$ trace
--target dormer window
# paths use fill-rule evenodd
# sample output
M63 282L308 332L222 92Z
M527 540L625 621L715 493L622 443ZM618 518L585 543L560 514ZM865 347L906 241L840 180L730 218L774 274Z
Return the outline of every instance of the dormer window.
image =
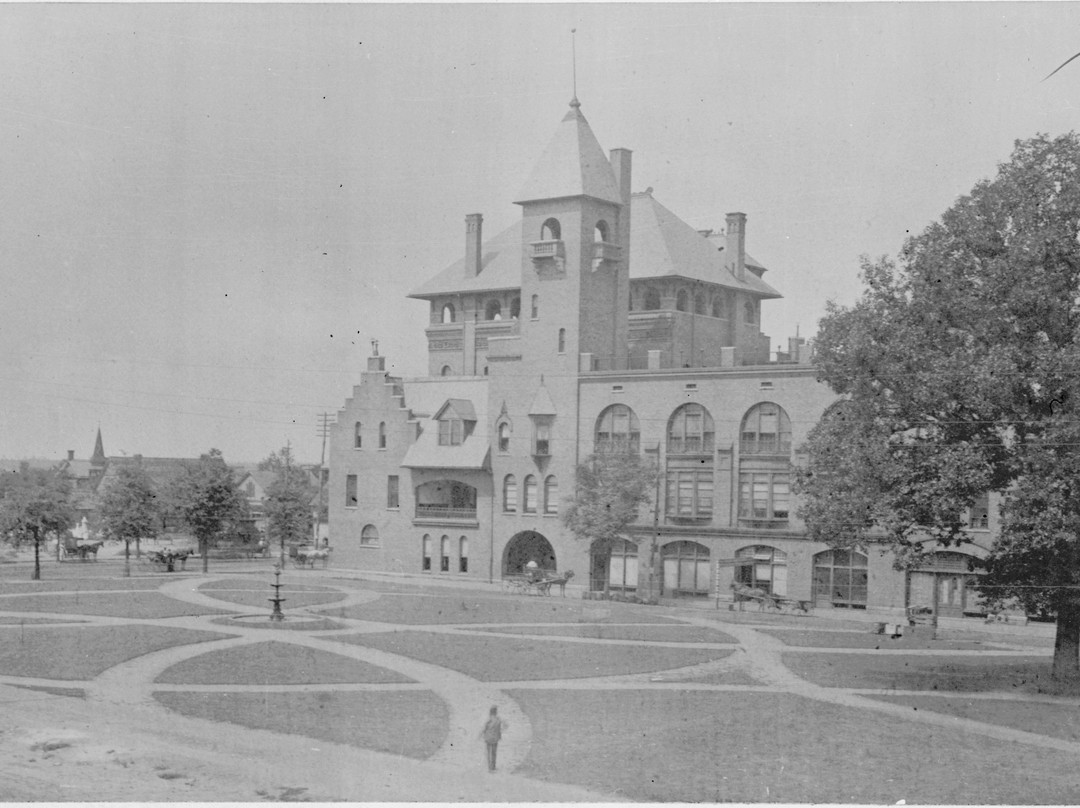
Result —
M552 441L551 437L553 416L533 416L534 430L534 440L533 455L541 457L552 455Z
M459 446L472 434L476 421L476 415L471 402L465 400L451 399L444 405L435 418L438 424L438 446Z

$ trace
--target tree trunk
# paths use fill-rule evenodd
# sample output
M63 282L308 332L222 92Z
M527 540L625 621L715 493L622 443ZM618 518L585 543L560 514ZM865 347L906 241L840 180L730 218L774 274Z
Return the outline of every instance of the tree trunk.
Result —
M136 559L141 559L141 546L140 539L138 536L135 540L136 546Z
M200 551L202 558L202 569L203 573L208 573L208 541L205 537L200 537L199 542Z
M130 567L130 540L125 538L125 551L124 556L125 560L124 577L130 577L131 572Z
M1052 676L1056 680L1080 680L1080 600L1070 599L1063 602L1057 612L1057 621Z
M41 580L40 552L40 536L39 532L34 532L34 569L32 575L32 580Z

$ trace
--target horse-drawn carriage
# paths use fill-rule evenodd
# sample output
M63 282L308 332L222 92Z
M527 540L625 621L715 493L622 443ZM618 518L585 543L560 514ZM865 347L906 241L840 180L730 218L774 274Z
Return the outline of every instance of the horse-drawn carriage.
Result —
M744 603L749 602L757 603L759 611L765 611L766 608L780 612L808 614L811 602L806 600L794 599L772 593L764 589L749 586L744 583L732 582L731 587L733 591L734 600L741 612Z
M79 539L72 535L67 535L60 545L61 561L71 558L77 558L81 561L86 561L90 559L97 560L97 554L105 542L98 540Z
M295 567L301 569L306 568L314 570L316 561L321 561L323 569L327 568L331 551L330 547L317 548L307 545L293 545L289 547L289 555Z
M503 580L504 590L516 594L540 595L549 596L553 586L558 586L564 598L566 583L575 575L571 569L560 575L552 571L536 570L528 573L509 575L505 576Z
M182 571L186 568L186 560L194 552L189 549L176 550L169 548L165 548L147 553L147 558L153 568L159 571L174 572L178 562Z

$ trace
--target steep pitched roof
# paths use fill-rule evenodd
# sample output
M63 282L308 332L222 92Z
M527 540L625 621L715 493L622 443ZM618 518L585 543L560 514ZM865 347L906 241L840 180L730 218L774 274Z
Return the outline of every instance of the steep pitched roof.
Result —
M722 252L715 244L654 199L650 192L633 194L632 199L630 266L630 280L673 276L677 276L714 283L729 288L754 292L764 298L778 298L782 295L751 271L746 272L742 281L723 265ZM747 266L763 267L748 255L746 259Z
M582 196L586 196L619 204L621 200L614 172L604 152L580 110L580 105L575 98L528 180L515 199L516 204L537 200Z
M504 290L520 288L522 265L522 223L519 221L482 245L482 268L480 274L466 278L464 269L465 261L464 257L449 266L410 293L410 297L422 299L442 294Z
M91 464L100 465L106 463L106 457L104 451L100 426L97 431L94 450L90 460Z

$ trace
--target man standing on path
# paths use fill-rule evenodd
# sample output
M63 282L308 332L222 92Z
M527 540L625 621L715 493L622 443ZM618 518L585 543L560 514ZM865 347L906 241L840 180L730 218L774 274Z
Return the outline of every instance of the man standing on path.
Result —
M501 738L502 731L509 725L498 716L496 706L492 706L487 720L480 735L486 743L488 768L491 773L496 770L496 759L497 745Z

